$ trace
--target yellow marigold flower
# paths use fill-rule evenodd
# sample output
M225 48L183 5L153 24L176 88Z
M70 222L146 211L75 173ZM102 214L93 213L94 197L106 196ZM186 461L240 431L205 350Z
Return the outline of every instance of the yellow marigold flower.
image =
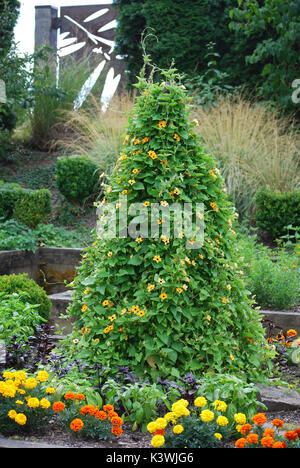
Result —
M207 402L207 399L204 397L197 397L194 402L194 405L197 407L202 407L206 406Z
M234 419L237 424L242 425L246 424L246 415L242 413L238 413L234 414Z
M49 400L45 398L44 398L40 400L40 406L44 409L45 409L49 408L51 404Z
M173 428L173 432L176 434L181 434L184 430L183 426L181 425L175 425Z
M167 425L167 423L166 419L162 418L157 418L155 422L156 426L156 430L160 430L165 429L165 428Z
M150 433L154 433L156 431L157 427L156 428L156 423L152 421L153 422L148 423L147 428L148 432Z
M23 405L24 403L24 402L20 400L16 400L15 403L19 405Z
M160 120L158 124L159 128L165 128L166 126L166 121L164 120L161 121Z
M214 413L212 411L208 410L202 410L202 412L200 414L201 420L204 422L209 422L213 421L214 417Z
M22 413L20 413L16 415L15 418L14 417L16 423L20 425L25 425L27 421L27 417Z
M17 414L18 413L14 410L10 410L8 413L9 418L11 419L15 419L15 418Z
M227 408L227 404L223 401L217 400L215 400L213 404L214 409L220 411L225 412Z
M165 442L165 440L164 436L160 435L154 435L151 441L151 445L155 448L157 448L163 446Z
M169 412L164 415L164 420L165 418L167 422L171 422L174 423L176 422L176 418L174 412Z
M55 393L55 389L53 387L49 387L46 389L46 393L49 394L54 394Z
M26 378L25 384L24 384L26 388L31 389L35 388L37 385L37 380L35 378L31 377L27 379Z
M214 433L214 436L219 440L221 440L223 436L221 435L223 434L218 433Z
M26 372L22 371L18 371L15 373L15 377L19 380L22 381L26 380L27 377Z
M32 397L28 399L27 404L28 406L32 408L36 408L39 407L39 403L40 405L38 398Z
M46 382L48 380L49 376L48 372L46 371L39 371L37 374L37 375L36 379L41 382Z
M216 421L219 426L224 426L228 425L228 421L229 422L227 418L224 416L218 416L217 420Z
M162 293L161 295L160 293L160 297L163 301L164 300L168 297L166 293Z

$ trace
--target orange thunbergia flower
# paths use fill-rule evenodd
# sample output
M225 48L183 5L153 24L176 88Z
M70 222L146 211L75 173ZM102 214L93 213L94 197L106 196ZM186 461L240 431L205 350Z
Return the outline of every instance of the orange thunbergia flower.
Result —
M167 165L168 163L168 161L166 160L162 160L161 163L163 165Z
M79 418L75 418L70 424L70 428L75 432L82 430L82 429L84 425L83 421Z
M247 443L247 439L243 438L238 439L235 443L235 446L238 448L244 448L245 444Z
M166 127L166 121L164 120L161 121L160 120L158 124L159 128L163 128Z
M153 151L151 149L148 153L149 155L153 160L157 158L157 154Z
M161 257L159 256L155 256L154 255L153 260L157 263L161 262Z
M140 140L139 139L135 139L134 142L135 145L140 143Z
M180 140L180 136L176 133L175 133L173 138L179 142Z
M148 142L149 141L149 137L146 137L142 139L142 143L144 144Z
M216 204L217 203L211 202L210 205L214 211L218 212L218 208Z
M81 310L83 311L81 312L85 312L87 309L87 305L85 304L83 305Z
M273 447L274 441L273 437L269 436L266 436L262 438L261 441L260 440L262 446L265 447L269 448Z
M167 294L163 293L160 295L160 297L163 301L164 300L168 297Z
M265 413L258 413L252 417L252 421L257 425L260 426L266 423L267 422L267 418L265 417Z
M255 445L258 441L258 435L254 433L249 433L247 436L247 442L250 444L254 443Z
M52 406L53 411L58 412L62 411L65 407L64 403L60 401L56 401L58 402L54 402Z
M217 178L216 174L211 170L209 171L210 175L214 178Z

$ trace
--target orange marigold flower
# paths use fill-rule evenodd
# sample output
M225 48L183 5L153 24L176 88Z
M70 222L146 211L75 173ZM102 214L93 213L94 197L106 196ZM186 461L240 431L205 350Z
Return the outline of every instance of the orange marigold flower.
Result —
M247 443L247 439L243 438L238 439L235 443L235 446L238 448L244 448L245 444Z
M97 408L92 405L86 405L82 407L81 406L79 413L80 411L80 414L84 415L86 414L95 415L96 411L97 413Z
M154 433L154 435L160 435L164 436L165 432L165 430L163 429L157 429Z
M248 424L243 424L245 425L242 425L240 429L240 433L242 433L244 435L248 434L251 430L252 429L252 425Z
M270 428L266 428L263 433L263 437L268 437L266 436L274 437L274 431L275 433L274 429Z
M68 399L73 400L75 396L76 395L72 392L67 392L64 396L65 399Z
M115 416L111 418L111 423L115 426L121 426L123 423L122 417L121 419L119 416Z
M95 413L95 417L100 420L105 420L107 417L107 413L103 411L100 410L99 412L99 410Z
M107 404L103 406L103 410L107 412L112 411L114 411L114 406L109 404Z
M56 412L62 411L65 407L64 403L60 401L56 401L58 402L54 402L52 406L52 409Z
M252 421L257 425L260 426L266 423L267 422L267 418L265 417L265 413L258 413L252 417Z
M295 440L298 436L297 432L295 431L286 431L284 435L287 440Z
M261 439L261 445L264 447L271 448L273 446L274 442L274 441L273 437L270 436L266 436Z
M110 420L115 417L118 417L118 414L114 411L109 411L108 414L108 418L109 416Z
M111 432L118 437L123 433L123 431L121 427L119 426L113 426Z
M258 441L258 435L254 433L249 433L247 436L247 442L250 444L254 443L255 445Z
M81 393L75 394L75 399L80 400L85 400L85 395Z
M274 443L272 447L273 448L286 448L286 446L285 442L279 441L278 441Z
M82 429L84 425L83 421L79 418L75 418L70 424L70 428L75 432L82 430Z
M296 330L292 329L291 329L287 331L287 336L291 337L293 336L297 336L297 334Z
M276 427L281 428L284 426L284 422L280 419L275 419L272 421L272 425Z

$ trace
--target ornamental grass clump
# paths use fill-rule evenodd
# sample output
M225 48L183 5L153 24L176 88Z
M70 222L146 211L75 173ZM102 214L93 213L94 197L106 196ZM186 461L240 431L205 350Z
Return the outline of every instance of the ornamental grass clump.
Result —
M75 290L68 314L77 317L72 334L61 344L69 357L83 360L90 365L99 364L108 370L110 377L117 371L116 366L127 366L139 376L146 376L155 381L160 377L179 377L189 372L200 373L208 371L236 373L245 378L259 378L264 357L264 333L258 312L252 308L252 301L245 287L241 263L235 252L236 234L232 228L235 217L235 211L225 192L224 180L220 175L213 158L205 152L194 129L198 122L189 120L189 98L175 70L162 71L166 81L155 83L151 77L146 81L142 72L136 86L140 93L133 108L119 160L104 191L105 195L100 206L103 210L112 205L116 208L117 231L115 236L99 236L85 254L74 283ZM183 209L185 204L202 206L192 223L193 229L201 223L204 228L203 244L196 249L194 230L190 234L183 228L175 235L171 228L169 236L162 230L168 221L173 228L176 223L171 211L163 215L170 205ZM134 220L151 218L151 210L159 207L155 224L161 231L154 235L139 228L133 234L130 228ZM98 227L106 232L105 213L100 215ZM125 204L128 208L125 234L122 224ZM132 213L133 203L138 203L139 211Z
M220 448L223 442L230 438L236 420L246 423L246 416L241 413L235 414L234 419L230 420L225 416L227 407L227 403L221 400L215 400L212 405L209 405L207 400L203 395L195 399L191 408L188 401L184 399L180 399L172 405L171 411L151 422L147 426L147 430L152 436L151 445L156 448L160 447L169 448Z

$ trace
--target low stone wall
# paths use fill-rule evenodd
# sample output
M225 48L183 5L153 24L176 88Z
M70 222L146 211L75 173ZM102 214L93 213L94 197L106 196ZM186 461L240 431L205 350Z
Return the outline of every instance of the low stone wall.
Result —
M66 290L65 281L70 282L73 280L76 274L76 269L81 262L82 249L62 248L51 248L41 247L34 253L20 250L8 251L0 251L0 275L26 273L46 290L48 294L58 293Z

